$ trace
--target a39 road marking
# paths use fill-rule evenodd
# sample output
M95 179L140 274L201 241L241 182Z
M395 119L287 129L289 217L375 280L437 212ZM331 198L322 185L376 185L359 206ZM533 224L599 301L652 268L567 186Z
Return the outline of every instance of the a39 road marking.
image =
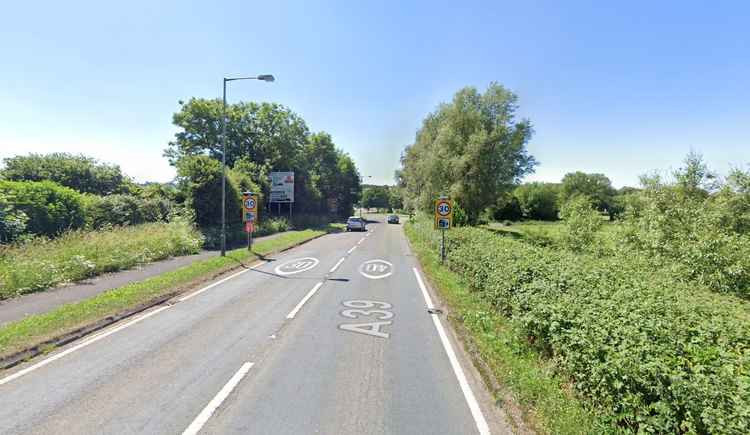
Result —
M386 302L367 300L352 300L341 302L347 309L340 312L343 317L353 319L357 319L361 316L373 316L377 321L362 323L355 323L339 324L339 329L351 332L382 338L389 338L389 333L380 331L383 326L391 325L394 314L388 310L392 308L392 305Z

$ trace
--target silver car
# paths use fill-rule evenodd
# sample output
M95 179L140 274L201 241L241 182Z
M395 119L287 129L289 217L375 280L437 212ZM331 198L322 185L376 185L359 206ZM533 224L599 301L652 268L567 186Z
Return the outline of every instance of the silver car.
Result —
M351 231L357 230L358 231L366 231L366 224L363 218L353 216L348 218L346 230Z

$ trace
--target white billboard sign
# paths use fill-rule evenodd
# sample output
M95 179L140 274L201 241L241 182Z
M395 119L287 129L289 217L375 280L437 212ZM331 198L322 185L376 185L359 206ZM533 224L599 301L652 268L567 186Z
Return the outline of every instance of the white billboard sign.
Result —
M275 202L294 203L294 172L271 172L270 175L271 181L270 202Z

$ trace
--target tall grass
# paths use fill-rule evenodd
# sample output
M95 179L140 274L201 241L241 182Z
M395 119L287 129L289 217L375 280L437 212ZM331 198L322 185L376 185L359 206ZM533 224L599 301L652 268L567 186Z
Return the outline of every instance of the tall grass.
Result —
M122 270L141 264L176 256L197 253L200 249L203 239L199 231L187 220L177 219L168 223L151 223L134 226L106 228L94 231L71 231L55 239L37 238L18 245L0 247L0 301L20 295L43 290L62 283L80 280L107 272Z

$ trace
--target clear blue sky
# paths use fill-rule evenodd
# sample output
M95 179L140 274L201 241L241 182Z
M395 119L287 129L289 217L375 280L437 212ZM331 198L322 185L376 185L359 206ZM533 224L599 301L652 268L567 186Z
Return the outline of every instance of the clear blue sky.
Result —
M580 170L606 173L617 186L636 184L638 175L649 170L676 167L691 148L703 153L710 165L721 172L750 162L750 2L556 2L349 2L185 2L132 0L125 2L5 2L0 20L0 157L30 152L79 151L119 165L138 180L168 181L175 173L160 154L175 131L170 120L180 98L220 96L222 75L274 73L277 83L241 82L231 84L230 100L263 100L284 103L304 117L313 131L330 131L337 145L352 155L364 175L372 175L375 183L390 183L402 148L411 142L424 116L465 84L483 88L495 80L515 91L520 97L521 113L533 121L536 133L528 147L541 163L531 180L557 181L568 171Z

